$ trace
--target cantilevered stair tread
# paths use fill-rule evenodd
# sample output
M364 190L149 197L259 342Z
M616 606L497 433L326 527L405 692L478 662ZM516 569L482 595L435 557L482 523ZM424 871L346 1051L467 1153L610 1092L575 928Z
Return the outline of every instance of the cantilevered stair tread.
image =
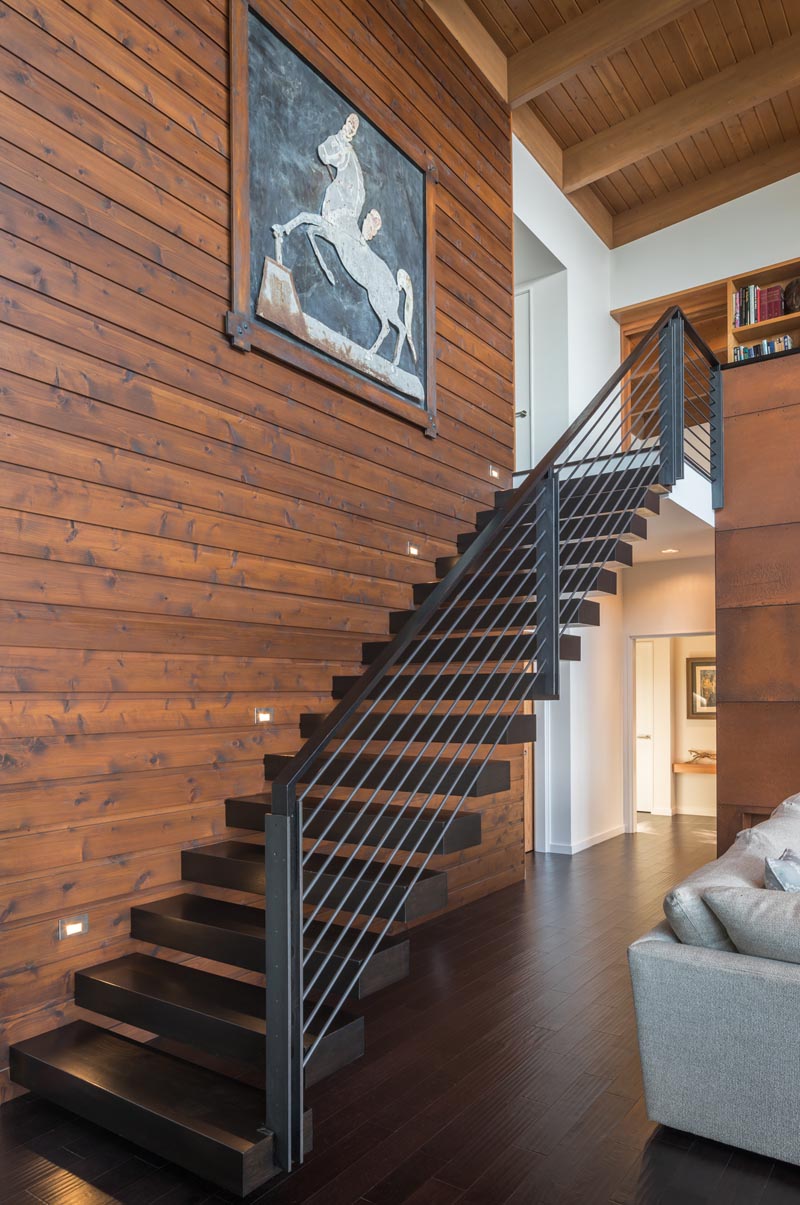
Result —
M80 1007L223 1057L236 1059L258 1067L264 1067L266 1027L264 987L144 954L133 954L75 973L75 1001ZM306 1085L316 1082L321 1076L348 1064L363 1053L363 1019L342 1011L335 1016L306 1068ZM315 1015L319 1026L330 1020L330 1011L322 1004ZM306 1044L310 1046L317 1034L306 1033Z
M265 966L265 909L186 893L135 906L131 910L131 935L138 940L263 973ZM382 938L368 964L365 956L371 945L368 938L362 938L361 931L315 921L306 925L303 939L309 976L317 969L322 959L329 955L328 975L342 974L341 982L348 982L353 975L360 975L353 994L363 997L405 977L408 973L409 943L406 938ZM325 980L319 984L320 993L324 992Z
M479 845L481 841L481 814L476 812L441 810L434 819L431 808L388 806L355 803L341 804L332 799L323 804L312 798L304 806L304 836L312 840L321 838L336 841L347 837L351 843L363 843L370 848L380 847L387 839L395 849L449 854ZM229 799L226 803L226 821L230 827L264 831L265 816L271 814L272 804L270 791Z
M238 1195L246 1195L275 1174L272 1135L260 1132L265 1120L265 1095L255 1088L79 1020L20 1043L10 1048L11 1078L16 1083L170 1161L176 1163Z
M315 783L328 784L335 782L348 787L362 786L366 789L384 788L392 791L402 780L404 791L428 792L436 789L437 793L465 793L472 797L492 795L507 790L510 784L510 763L496 759L478 767L461 759L435 762L431 759L398 758L394 755L366 755L357 759L347 754L320 761L319 767L312 766ZM268 755L264 758L265 776L268 781L274 780L291 761L291 756Z
M307 857L303 866L308 889L305 900L310 903L318 903L324 898L328 906L341 906L349 913L367 913L404 922L417 919L444 906L447 898L447 875L441 872L426 870L415 878L414 870L387 866L378 860L368 861L357 858L330 857L320 854ZM265 891L265 860L263 843L231 840L186 850L182 854L182 878L194 882L260 894Z
M516 745L536 740L536 716L519 714L513 716L494 714L483 717L477 735L473 716L454 713L444 715L429 711L422 717L417 714L408 717L395 713L387 716L377 711L371 714L358 731L359 738L368 735L371 740L385 742L406 742L413 736L416 742L452 743ZM300 729L303 739L312 737L327 718L327 714L309 712L301 714Z

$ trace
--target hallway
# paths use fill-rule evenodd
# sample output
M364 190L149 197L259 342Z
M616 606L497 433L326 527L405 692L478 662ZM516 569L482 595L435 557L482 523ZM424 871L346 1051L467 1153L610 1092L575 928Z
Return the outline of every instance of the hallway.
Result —
M650 1125L644 1115L625 955L626 945L660 918L662 896L673 883L714 854L712 823L702 817L648 817L637 835L621 837L572 857L535 855L526 881L422 928L413 936L411 978L367 1003L369 1043L366 1058L311 1091L317 1147L299 1173L248 1198L276 1205L445 1205L671 1204L675 1202L777 1205L800 1200L800 1170ZM26 1096L0 1112L3 1205L107 1205L217 1205L232 1198L44 1102Z

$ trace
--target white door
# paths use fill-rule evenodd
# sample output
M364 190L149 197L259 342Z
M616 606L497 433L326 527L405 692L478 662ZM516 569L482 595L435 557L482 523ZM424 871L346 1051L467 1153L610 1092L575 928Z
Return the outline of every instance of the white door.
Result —
M515 467L517 472L523 472L533 467L533 408L532 385L532 299L530 287L515 292L515 323Z
M654 645L652 640L636 640L635 645L635 787L636 793L635 804L637 812L652 812L654 804Z

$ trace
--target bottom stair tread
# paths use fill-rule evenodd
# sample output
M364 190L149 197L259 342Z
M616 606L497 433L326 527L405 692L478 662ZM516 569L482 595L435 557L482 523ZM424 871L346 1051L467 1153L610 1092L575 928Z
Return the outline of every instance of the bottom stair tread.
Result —
M273 1162L272 1135L264 1132L265 1094L255 1088L79 1020L11 1047L11 1080L101 1126L242 1196L275 1175L277 1170Z

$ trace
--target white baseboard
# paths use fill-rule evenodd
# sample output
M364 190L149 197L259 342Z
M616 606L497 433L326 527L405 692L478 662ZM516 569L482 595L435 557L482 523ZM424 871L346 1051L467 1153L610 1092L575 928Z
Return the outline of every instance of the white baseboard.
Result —
M548 852L557 854L572 855L578 853L595 845L624 834L626 830L623 823L609 830L592 836L574 844L551 843Z

